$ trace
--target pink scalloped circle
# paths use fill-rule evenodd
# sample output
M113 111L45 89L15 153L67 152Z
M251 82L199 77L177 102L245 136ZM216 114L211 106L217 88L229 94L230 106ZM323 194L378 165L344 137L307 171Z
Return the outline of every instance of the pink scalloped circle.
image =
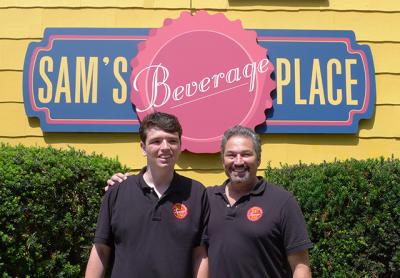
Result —
M131 60L132 71L131 80L131 100L136 109L139 119L143 119L146 115L155 111L159 111L177 115L183 127L182 148L197 153L214 153L219 151L219 145L224 131L237 124L252 128L265 122L265 110L272 106L271 92L276 86L271 77L274 67L267 59L267 50L256 43L256 31L244 30L239 20L230 21L222 13L211 15L204 11L200 11L193 15L184 11L177 20L166 19L162 28L152 30L147 40L140 45L137 56Z

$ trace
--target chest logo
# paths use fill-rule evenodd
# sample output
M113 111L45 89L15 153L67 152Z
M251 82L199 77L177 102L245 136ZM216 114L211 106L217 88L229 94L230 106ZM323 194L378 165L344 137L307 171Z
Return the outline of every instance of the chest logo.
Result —
M255 222L259 220L263 216L263 212L262 208L255 206L250 208L249 208L247 212L247 217L249 221Z
M172 211L174 215L177 219L184 219L188 214L188 209L184 204L180 203L173 204Z

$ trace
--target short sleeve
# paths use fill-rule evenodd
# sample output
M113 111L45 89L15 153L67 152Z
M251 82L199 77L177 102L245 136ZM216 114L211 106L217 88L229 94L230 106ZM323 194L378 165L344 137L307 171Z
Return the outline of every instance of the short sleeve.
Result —
M290 254L302 251L308 249L312 247L312 243L308 236L306 223L304 217L300 208L297 202L293 196L290 196L282 209L281 222L282 220L283 239L285 248L287 254Z
M208 246L208 239L207 234L208 224L210 216L210 208L206 190L203 191L202 200L202 206L201 221L200 226L201 224L199 236L200 234L200 239L198 243L198 245L204 245Z
M103 198L98 217L95 235L93 242L94 243L100 243L112 246L113 242L111 224L111 209L110 209L111 191L113 190L109 190L103 197Z

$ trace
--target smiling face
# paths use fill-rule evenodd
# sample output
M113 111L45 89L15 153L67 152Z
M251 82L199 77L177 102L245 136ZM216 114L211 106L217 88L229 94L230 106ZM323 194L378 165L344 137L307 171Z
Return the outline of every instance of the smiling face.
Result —
M242 183L247 185L257 182L257 170L260 164L260 162L256 154L251 138L239 135L230 137L226 143L223 155L224 170L227 175L232 183Z
M173 133L169 133L160 129L156 128L149 128L146 132L146 142L141 141L141 146L143 153L147 158L147 165L152 169L165 169L173 171L175 164L177 161L181 152L181 145L178 132Z

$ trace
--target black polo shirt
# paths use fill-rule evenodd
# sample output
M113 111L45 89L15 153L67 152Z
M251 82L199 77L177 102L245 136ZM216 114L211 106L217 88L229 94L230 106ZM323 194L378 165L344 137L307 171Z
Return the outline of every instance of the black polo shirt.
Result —
M312 244L308 237L305 220L301 211L293 195L281 188L268 183L261 179L249 194L242 197L231 207L225 194L225 187L228 181L221 186L207 188L211 212L206 239L208 246L210 278L223 278L284 277L293 277L287 259L288 254L311 248Z
M164 277L185 278L193 276L192 257L193 248L202 244L202 240L209 215L209 208L204 186L198 182L175 173L172 182L163 196L159 199L153 189L146 184L143 178L144 169L139 175L130 176L122 183L114 186L104 195L100 210L94 242L106 244L114 248L115 254L114 263L112 269L112 277Z

